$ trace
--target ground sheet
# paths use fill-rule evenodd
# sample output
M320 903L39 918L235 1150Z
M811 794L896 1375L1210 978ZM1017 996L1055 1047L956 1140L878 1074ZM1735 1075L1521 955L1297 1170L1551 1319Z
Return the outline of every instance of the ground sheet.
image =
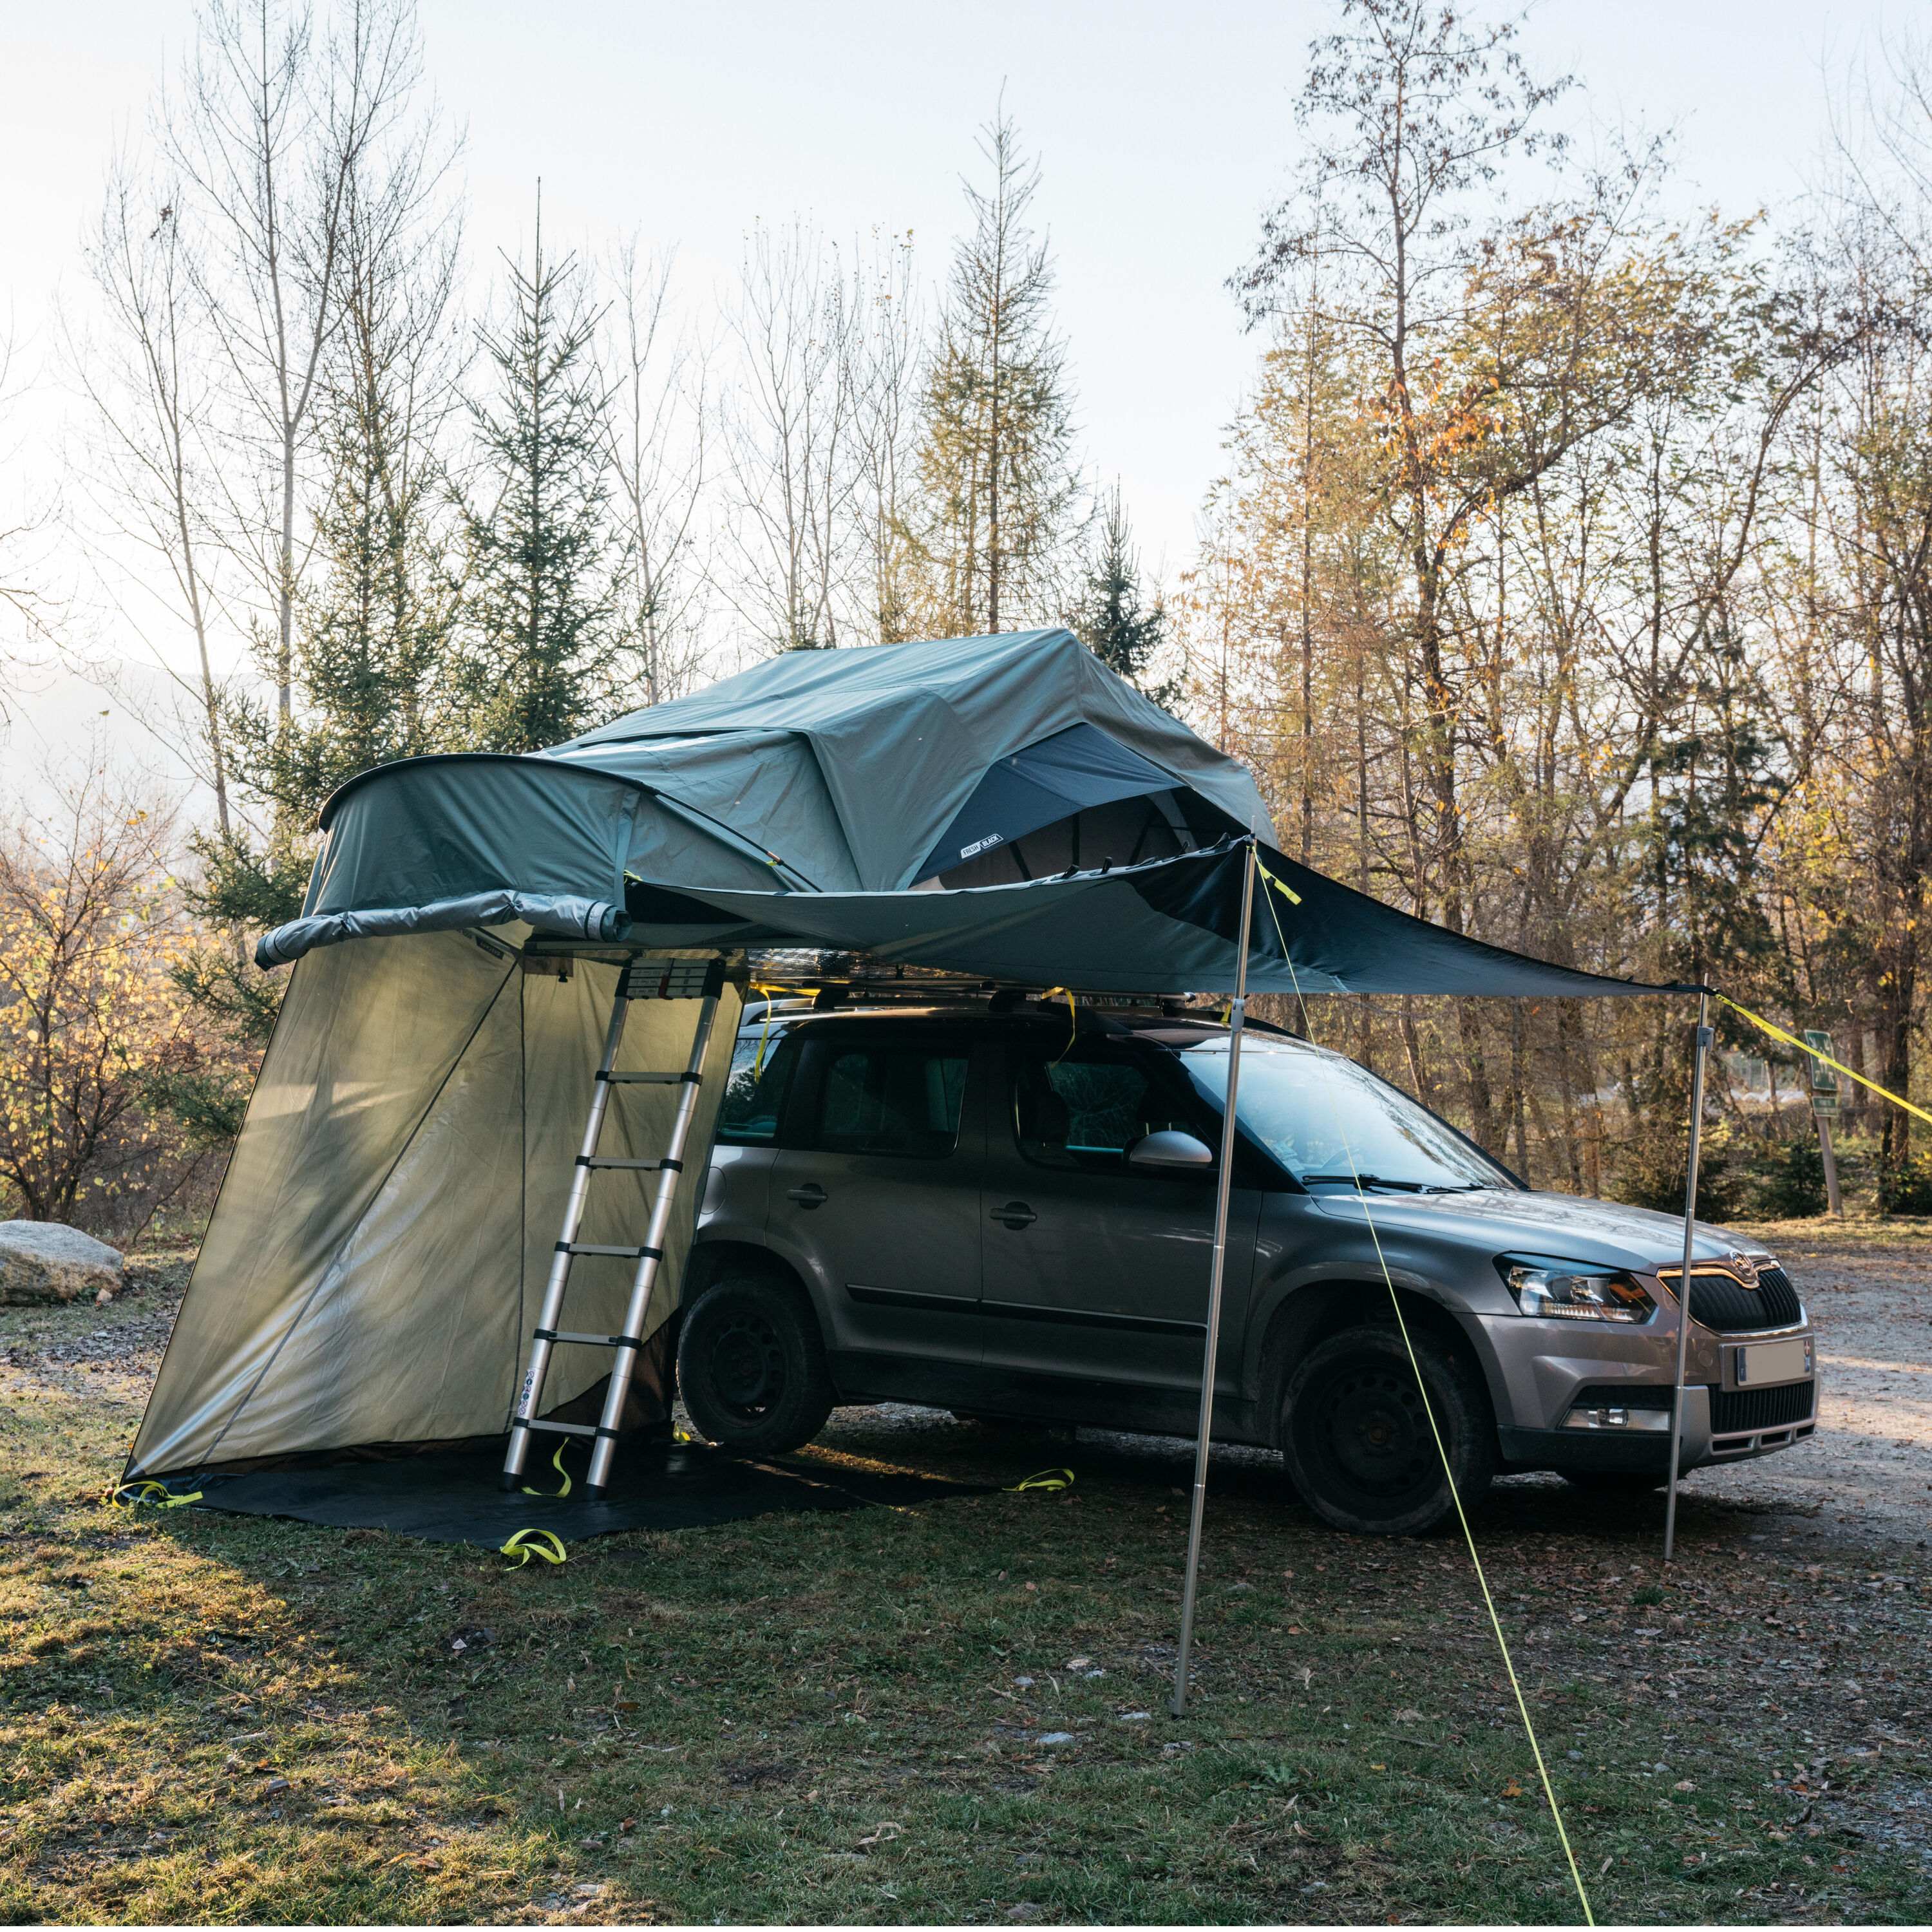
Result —
M802 1459L743 1460L707 1445L687 1442L623 1449L607 1495L599 1502L586 1498L580 1466L567 1496L554 1495L560 1479L548 1461L537 1466L525 1478L537 1494L500 1490L500 1454L440 1453L308 1468L269 1470L202 1479L200 1508L391 1532L433 1540L496 1547L521 1528L549 1529L568 1544L585 1538L638 1529L670 1530L722 1523L778 1512L841 1511L874 1505L903 1507L948 1496L976 1493L972 1487L910 1474L829 1471Z

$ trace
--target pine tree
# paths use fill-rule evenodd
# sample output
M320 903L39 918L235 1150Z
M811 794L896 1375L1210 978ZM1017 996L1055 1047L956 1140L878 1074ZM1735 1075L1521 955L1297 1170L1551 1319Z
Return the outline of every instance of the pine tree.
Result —
M1107 502L1096 552L1085 574L1082 599L1074 611L1070 625L1101 663L1164 706L1178 696L1178 686L1169 681L1152 686L1145 682L1154 655L1165 638L1167 612L1157 600L1150 609L1142 608L1139 562L1118 485Z
M925 512L917 535L928 626L942 633L994 632L1052 610L1066 543L1075 533L1080 485L1071 463L1072 404L1063 341L1052 333L1048 305L1054 275L1046 242L1035 244L1025 216L1040 181L1039 164L1024 160L1013 122L1002 112L984 129L980 148L993 170L988 191L964 183L974 230L957 250L926 382L924 432L916 466Z
M478 748L519 753L557 742L576 735L616 700L624 650L618 613L616 562L607 512L611 491L602 390L592 350L597 318L583 305L575 259L545 260L539 218L532 266L510 263L511 322L503 331L482 333L479 341L499 380L497 400L471 408L483 460L463 516L466 560L460 642L451 689L466 743Z

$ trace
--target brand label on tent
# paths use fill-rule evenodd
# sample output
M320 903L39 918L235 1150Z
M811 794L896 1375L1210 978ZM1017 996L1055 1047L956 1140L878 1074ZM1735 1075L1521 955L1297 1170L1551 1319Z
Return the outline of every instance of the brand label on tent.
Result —
M963 860L1005 842L1004 835L995 832L959 849L959 858Z

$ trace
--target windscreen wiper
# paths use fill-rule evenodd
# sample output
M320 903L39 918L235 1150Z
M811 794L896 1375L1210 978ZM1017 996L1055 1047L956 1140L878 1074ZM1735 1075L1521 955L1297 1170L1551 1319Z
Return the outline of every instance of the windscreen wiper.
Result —
M1333 1183L1366 1187L1376 1186L1415 1192L1429 1192L1432 1184L1395 1179L1369 1173L1358 1174L1304 1175L1299 1178L1304 1186L1324 1183Z

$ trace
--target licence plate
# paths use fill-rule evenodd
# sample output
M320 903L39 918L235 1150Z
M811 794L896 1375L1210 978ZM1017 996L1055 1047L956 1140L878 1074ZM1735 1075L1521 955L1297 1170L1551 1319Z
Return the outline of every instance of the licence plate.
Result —
M1802 1338L1739 1347L1737 1355L1736 1378L1739 1385L1759 1386L1802 1379L1807 1374L1806 1345Z

